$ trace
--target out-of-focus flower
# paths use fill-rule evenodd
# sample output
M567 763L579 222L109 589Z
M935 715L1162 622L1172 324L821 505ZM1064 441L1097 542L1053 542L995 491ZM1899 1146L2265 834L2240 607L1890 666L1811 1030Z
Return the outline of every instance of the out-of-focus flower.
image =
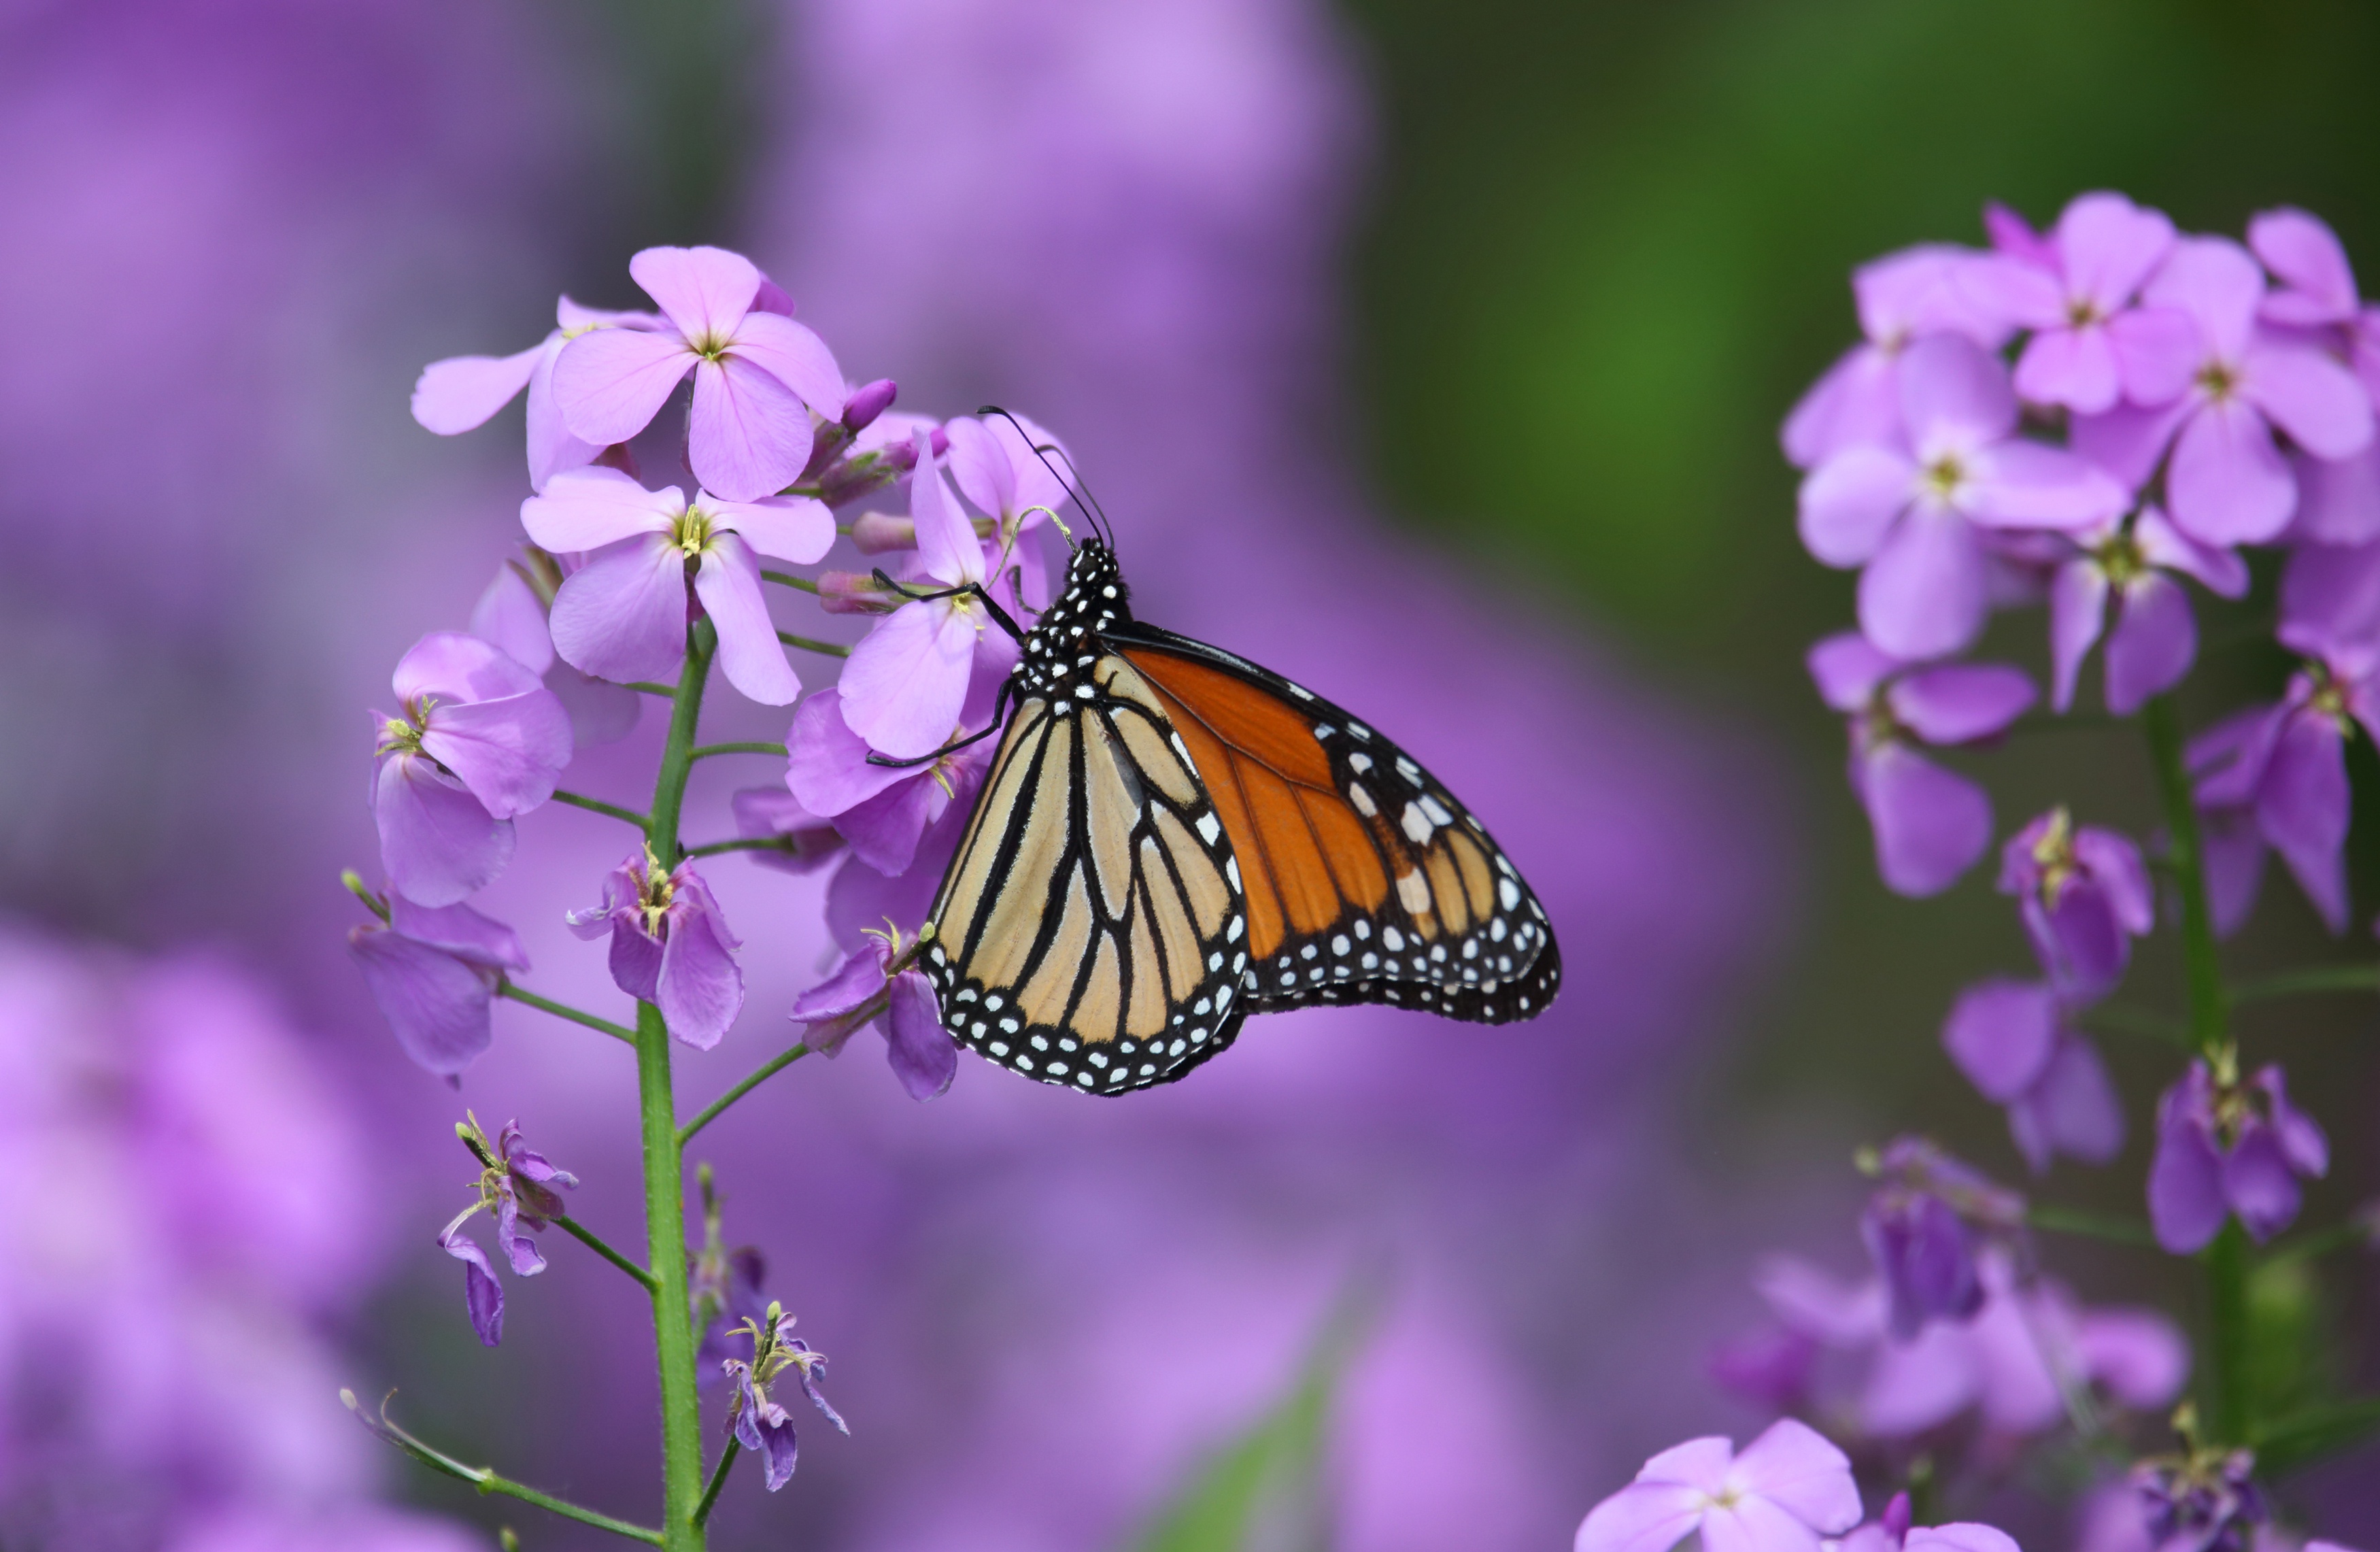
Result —
M2022 917L2036 955L2054 987L2070 998L2087 1000L2103 996L2119 983L2128 965L2131 938L2146 935L2155 926L2155 899L2139 849L2126 835L2095 826L2076 828L2062 805L2033 821L2004 845L1998 889L2019 899Z
M703 487L732 502L752 502L777 493L793 482L808 464L814 442L810 413L832 421L844 413L844 379L822 340L762 297L764 276L747 258L714 248L649 248L631 260L630 273L661 308L668 326L652 330L610 329L582 334L565 345L553 368L553 393L565 424L575 436L600 446L628 441L645 429L689 371L696 375L687 441L688 463Z
M1997 348L2009 332L1985 317L1958 283L1958 272L1980 257L1972 250L1949 245L1922 245L1875 260L1854 271L1852 286L1864 341L1842 356L1799 401L1785 421L1780 438L1788 458L1796 467L1810 468L1848 447L1892 443L1903 428L1899 372L1906 348L1921 336L1953 332L1986 348Z
M2252 1451L2203 1446L2187 1435L2185 1453L2141 1461L2130 1475L2138 1497L2148 1541L2159 1552L2249 1552L2270 1518L2269 1508L2254 1480L2255 1460Z
M617 470L597 467L563 473L522 504L522 521L535 543L552 552L598 552L560 585L550 622L554 647L565 661L598 678L618 681L662 678L674 673L684 655L690 591L717 625L721 665L738 691L765 705L788 705L800 690L767 609L759 554L807 564L820 559L832 544L835 526L824 503L804 496L725 501L703 490L690 505L678 487L651 492Z
M662 320L650 313L605 311L580 307L565 296L557 300L556 329L539 344L507 358L457 357L431 363L423 370L412 393L411 410L416 421L437 435L451 436L480 427L527 387L528 462L531 485L540 491L554 474L591 463L604 449L573 435L555 406L552 391L553 365L567 342L589 331L616 327L649 331L662 327Z
M492 1144L473 1117L455 1126L456 1134L481 1166L477 1199L443 1228L436 1243L449 1255L465 1265L468 1312L480 1340L488 1347L500 1344L505 1299L490 1260L475 1240L463 1232L464 1223L483 1209L495 1217L498 1241L516 1276L533 1276L545 1269L546 1261L528 1231L540 1231L566 1210L553 1185L576 1187L577 1180L527 1146L516 1121L507 1122Z
M993 622L982 600L962 591L945 597L905 600L880 621L847 659L839 685L844 720L871 748L897 758L919 758L943 746L958 722L980 661L986 677L1003 675L1015 660L1016 643ZM911 477L911 503L918 550L902 578L909 588L930 592L986 586L996 593L1000 578L999 550L987 565L986 547L952 497L928 451L922 431L914 443L917 462Z
M630 995L656 1005L671 1036L700 1050L716 1046L740 1012L744 997L743 976L735 956L740 944L728 928L716 899L689 860L665 874L649 849L632 855L607 877L602 903L569 914L571 930L585 940L611 934L610 966L616 985Z
M800 1388L830 1422L847 1437L848 1426L817 1388L828 1363L824 1355L812 1352L805 1341L791 1335L795 1319L772 1302L759 1320L746 1320L743 1332L753 1344L750 1361L727 1359L722 1367L735 1387L727 1429L742 1447L762 1455L767 1490L774 1493L784 1485L795 1470L797 1441L789 1413L772 1399L769 1391L787 1368L795 1369Z
M2049 588L2053 708L2062 713L2070 708L2082 662L2106 630L2105 697L2109 712L2125 717L2185 676L2194 660L2198 637L2192 610L2177 575L2192 576L2222 598L2241 598L2251 583L2247 565L2235 552L2201 544L2180 532L2154 506L2143 509L2127 527L2118 524L2074 536L2075 552L2054 574Z
M387 919L351 928L347 941L370 992L408 1057L428 1071L450 1078L469 1067L491 1044L490 1001L504 973L530 968L515 931L462 903L443 907L423 907L396 893L386 900Z
M868 929L865 940L823 981L796 999L789 1016L804 1027L805 1043L833 1057L851 1035L863 1024L872 1023L886 1038L888 1061L911 1097L922 1101L945 1093L955 1074L957 1047L943 1028L931 982L912 964L895 971L892 967L905 949L900 929L888 921L883 930Z
M618 740L633 730L640 716L642 697L625 686L599 680L559 660L553 648L548 617L553 598L567 575L562 559L530 546L524 562L504 562L474 607L469 633L494 645L540 675L568 711L575 745L582 749Z
M1876 1521L1860 1525L1841 1538L1839 1552L2020 1552L2014 1540L1998 1528L1977 1522L1952 1522L1932 1527L1911 1525L1912 1509L1908 1493L1896 1493Z
M1825 1437L1796 1419L1776 1421L1738 1454L1728 1437L1711 1437L1689 1440L1650 1458L1632 1483L1589 1510L1574 1537L1574 1552L1665 1552L1699 1531L1706 1552L1817 1552L1823 1537L1850 1532L1861 1519L1860 1498L1848 1458Z
M740 837L756 840L775 839L782 843L782 849L756 849L748 854L757 864L797 875L813 872L839 855L844 842L830 820L811 813L787 789L775 787L740 790L730 800Z
M2160 390L2170 378L2169 358L2189 347L2190 322L2175 311L2131 306L2142 285L2165 258L2174 241L2174 225L2162 212L2137 206L2120 193L2094 192L2071 200L2046 239L2013 240L1999 254L1963 265L1958 281L1979 309L2033 333L2015 366L2014 389L2026 400L2093 414L2111 409L2136 381ZM2020 219L2003 211L2000 229Z
M2188 314L2197 332L2192 348L2171 361L2166 382L2130 383L2136 403L2075 420L2072 444L2133 487L2144 484L2172 447L2166 467L2166 508L2181 531L2216 547L2271 540L2287 527L2297 506L2297 485L2272 436L2276 426L2316 458L2341 459L2362 451L2373 438L2371 398L2352 373L2317 346L2257 325L2265 290L2263 273L2247 251L2225 238L2184 237L2143 292L2143 302Z
M1904 351L1898 373L1904 430L1895 442L1848 446L1815 467L1803 480L1799 498L1801 536L1813 555L1830 566L1864 566L1857 598L1861 628L1879 648L1907 660L1929 659L1958 651L1973 643L1988 613L1988 565L1980 528L2084 530L2112 523L2127 509L2128 492L2103 470L2066 451L2016 436L2020 410L2002 363L1971 340L1947 333L1918 340Z
M2363 303L2343 247L2327 225L2304 211L2284 208L2259 213L2249 224L2249 246L2282 285L2265 296L2260 309L2265 321L2342 343L2349 365L2370 395L2380 401L2380 308ZM2299 486L2299 506L2287 538L2329 544L2362 544L2380 537L2380 438L2361 452L2335 461L2300 453L2291 460Z
M768 1304L760 1291L766 1275L766 1259L757 1246L728 1247L723 1237L722 1210L710 1165L699 1165L697 1176L703 1202L703 1246L689 1262L688 1283L694 1327L703 1334L697 1353L697 1384L708 1386L719 1383L745 1324L762 1319Z
M1821 641L1808 654L1807 666L1825 703L1850 717L1850 782L1871 818L1880 873L1888 886L1905 895L1925 896L1944 891L1980 856L1989 843L1992 820L1989 798L1976 783L1938 767L1917 753L1917 745L1954 746L1977 742L1999 734L2032 704L2036 692L2022 671L2002 665L1914 666L1890 656L1856 633L1842 633Z
M1973 1262L1979 1232L2011 1233L2023 1226L2024 1201L1922 1138L1901 1136L1889 1144L1866 1165L1880 1182L1861 1214L1860 1231L1886 1289L1888 1329L1896 1340L1909 1340L1931 1319L1966 1320L1980 1308L1985 1294Z
M2036 1176L2046 1171L2054 1157L2062 1154L2094 1164L2106 1164L2120 1151L2125 1134L2124 1111L2095 1045L2070 1026L2066 1004L2049 985L1992 978L1967 988L1956 1001L1942 1029L1942 1043L1954 1062L1986 1098L2006 1107L2012 1139Z
M2151 1221L2160 1244L2174 1255L2192 1254L2214 1239L2229 1215L2236 1214L2252 1239L2261 1243L2294 1221L2302 1200L2298 1177L2318 1178L2327 1172L2327 1137L2317 1122L2289 1102L2282 1070L2276 1064L2265 1066L2243 1083L2194 1060L2187 1073L2159 1098L2157 1146L2147 1180Z
M898 876L912 867L921 837L953 806L965 806L980 783L994 745L989 738L944 754L927 763L905 767L869 763L869 746L850 725L839 688L829 688L810 697L796 709L788 737L788 789L803 809L829 819L857 858L885 875ZM956 721L945 732L945 742L954 741L965 731Z
M403 713L372 712L379 763L371 801L391 887L419 905L455 904L493 879L511 857L514 818L546 802L574 751L567 712L534 673L486 641L459 632L426 635L400 661L392 682Z

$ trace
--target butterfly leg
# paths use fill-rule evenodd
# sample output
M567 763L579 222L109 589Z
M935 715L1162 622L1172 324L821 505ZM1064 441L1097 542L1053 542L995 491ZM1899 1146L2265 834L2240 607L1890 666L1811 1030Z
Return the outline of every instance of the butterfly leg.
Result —
M933 762L954 751L966 747L998 732L1003 724L1007 702L1011 693L1010 682L1003 680L997 694L990 721L984 729L924 756L904 758L892 758L871 750L866 758L867 763L881 768L906 769Z

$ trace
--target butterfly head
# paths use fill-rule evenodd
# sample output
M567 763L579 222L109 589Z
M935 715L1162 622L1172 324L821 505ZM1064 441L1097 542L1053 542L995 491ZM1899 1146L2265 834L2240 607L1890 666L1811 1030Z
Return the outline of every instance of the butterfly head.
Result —
M1129 594L1111 550L1098 537L1085 537L1074 550L1062 592L1039 615L1026 639L1017 673L1022 688L1029 693L1073 694L1083 661L1101 649L1096 640L1102 633L1130 619Z

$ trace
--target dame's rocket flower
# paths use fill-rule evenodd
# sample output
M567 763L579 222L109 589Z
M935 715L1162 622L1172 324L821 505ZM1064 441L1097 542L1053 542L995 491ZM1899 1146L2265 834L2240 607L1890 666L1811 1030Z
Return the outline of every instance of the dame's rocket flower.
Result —
M2048 984L1995 977L1970 987L1960 995L1943 1026L1940 1038L1949 1056L1985 1098L2005 1107L2012 1140L2036 1176L2046 1172L2054 1158L2061 1153L2091 1164L2107 1164L2120 1151L2125 1134L2124 1112L2106 1068L2094 1045L2071 1025L2069 1004Z
M791 1336L795 1318L772 1302L759 1320L747 1319L742 1333L753 1343L750 1361L724 1360L722 1369L736 1389L729 1406L728 1431L745 1449L758 1453L763 1461L765 1484L771 1493L782 1489L795 1470L797 1441L788 1412L771 1398L770 1389L788 1368L794 1370L801 1390L838 1430L848 1436L848 1426L817 1388L828 1363L824 1355L811 1351L805 1340Z
M2126 835L2096 827L2076 828L2062 806L2036 818L2005 843L1998 889L2019 898L2022 916L2036 955L2053 985L2074 1000L2095 1000L2115 988L2128 965L2131 938L2146 935L2155 926L2155 899L2139 849Z
M1934 1318L1963 1320L1980 1309L1985 1294L1974 1260L1983 1233L2009 1234L2023 1225L2024 1201L1922 1138L1901 1136L1863 1164L1880 1181L1860 1218L1861 1233L1887 1292L1887 1328L1895 1339L1907 1341Z
M1894 1495L1877 1520L1861 1525L1842 1537L1839 1552L2019 1552L2018 1544L2007 1533L1985 1523L1956 1522L1935 1526L1912 1526L1911 1497L1904 1492Z
M419 905L443 906L459 902L500 873L512 854L514 818L546 802L574 752L568 715L536 674L491 644L461 633L431 633L403 657L392 680L402 713L372 712L379 763L371 801L391 888Z
M559 557L529 546L524 561L503 562L473 609L469 633L493 644L538 674L562 702L569 715L576 746L584 749L622 739L636 727L643 701L638 692L595 678L559 660L553 648L548 617L553 596L579 557Z
M1984 317L1958 283L1959 270L1981 257L1971 250L1949 245L1923 245L1881 257L1855 270L1852 286L1864 341L1840 358L1795 406L1782 428L1781 441L1791 465L1806 469L1852 446L1892 443L1902 434L1902 403L1899 377L1904 350L1915 340L1942 332L1960 334L1988 349L1996 349L2007 336L2007 327Z
M538 345L507 358L461 357L434 361L424 369L412 394L411 411L418 423L438 435L450 436L478 428L527 388L528 463L532 488L541 491L555 473L590 464L604 449L572 434L554 404L552 389L554 364L565 345L584 333L611 327L650 332L666 326L658 315L641 312L617 312L582 308L565 296L557 300L556 329Z
M905 600L880 621L846 661L839 685L844 718L853 732L883 755L904 758L922 757L943 746L960 718L979 661L988 675L1004 674L1016 659L1016 644L991 617L982 600L963 591L946 597ZM902 580L912 589L931 592L982 587L999 596L998 548L989 566L984 544L949 493L921 432L913 443L917 462L911 477L912 513L918 548Z
M471 1065L491 1044L490 1002L504 971L527 971L529 963L514 930L462 903L432 909L394 893L386 902L389 918L351 928L347 940L371 995L409 1058L432 1073L451 1078Z
M1858 591L1859 623L1869 639L1898 657L1913 660L1946 656L1973 643L1989 608L1989 568L1982 528L2078 530L2107 525L2125 512L2128 493L2105 472L2070 453L2017 436L2019 410L2003 365L1972 340L1946 333L1909 345L1898 371L1902 430L1893 441L1846 447L1812 470L1800 488L1800 533L1812 554L1829 566L1864 568Z
M912 1098L924 1101L946 1092L955 1074L957 1047L941 1025L938 1000L928 977L912 964L894 972L891 967L904 948L900 929L888 921L884 930L866 929L862 946L850 953L824 981L797 997L789 1016L804 1027L805 1043L832 1058L862 1024L873 1024L886 1039L888 1062Z
M748 854L757 864L793 874L812 873L840 855L844 842L829 818L812 813L783 787L738 790L730 800L740 837L755 840L774 839L782 850L755 849Z
M1705 1552L1819 1552L1823 1538L1851 1531L1861 1520L1861 1505L1850 1461L1841 1450L1803 1422L1789 1417L1774 1423L1739 1454L1729 1438L1711 1436L1688 1441L1648 1459L1632 1484L1595 1506L1574 1535L1574 1552L1666 1552L1699 1531Z
M989 738L942 755L929 763L905 767L869 763L869 746L848 726L840 690L832 686L807 698L796 710L787 738L787 788L807 812L830 820L858 859L887 876L899 876L912 866L921 836L953 806L965 806L981 782L995 744ZM954 742L962 730L956 722L945 730L944 742Z
M2298 1177L2318 1178L2327 1172L2327 1137L2317 1122L2289 1103L2281 1069L2270 1063L2244 1082L2195 1060L2184 1075L2161 1097L2158 1109L2158 1140L2148 1180L2148 1200L2153 1228L2161 1245L2173 1255L2191 1255L2213 1240L2229 1215L2236 1214L2252 1239L2260 1244L2293 1222L2302 1201Z
M1852 748L1849 781L1870 816L1880 874L1888 887L1902 894L1924 897L1949 888L1987 848L1993 823L1989 798L1976 783L1931 763L1916 752L1919 745L1954 746L1985 740L2004 731L2034 700L2035 689L2021 671L2010 666L1959 664L1913 666L1887 654L1856 633L1842 633L1817 643L1807 658L1809 670L1826 704L1849 716Z
M2272 540L2288 526L2299 502L2296 483L2273 438L2276 426L2315 458L2343 459L2364 449L2373 439L2374 420L2371 398L2353 374L2317 345L2258 325L2265 288L2263 273L2247 251L2225 238L2184 237L2143 293L2143 302L2186 313L2196 329L2192 347L2175 358L2162 382L2137 384L2131 404L2075 420L2074 447L2134 487L2144 484L2166 458L2166 508L2179 529L2204 544L2222 546Z
M545 493L524 502L521 519L532 540L550 552L597 552L560 586L551 620L553 644L565 660L589 673L614 682L661 678L674 673L684 656L690 592L717 625L721 665L735 688L763 705L793 702L800 689L768 612L758 554L805 564L820 559L834 541L834 523L824 504L805 496L732 502L700 491L692 505L675 486L652 492L620 472L597 467L556 477Z
M492 1264L477 1242L462 1232L464 1223L483 1209L496 1218L498 1241L516 1276L533 1276L545 1269L546 1260L529 1234L565 1214L565 1206L552 1186L577 1187L577 1180L527 1146L517 1122L509 1122L492 1144L473 1117L455 1126L456 1134L481 1165L477 1200L447 1224L437 1239L442 1248L466 1267L467 1307L482 1345L496 1346L501 1340L504 1299Z
M659 1008L671 1036L699 1050L715 1047L741 1011L745 987L735 955L740 944L728 928L716 900L689 860L664 875L650 848L631 855L607 877L602 904L570 913L566 922L582 940L611 934L610 966L618 988Z
M597 445L625 442L645 429L689 371L696 376L686 443L689 465L703 487L730 501L751 502L777 493L801 475L813 449L812 413L831 421L844 413L844 380L826 345L814 333L768 304L783 297L763 297L764 276L747 258L714 247L648 249L631 260L630 273L662 309L667 326L650 330L604 330L583 334L565 345L553 367L553 392L564 421L573 435Z
M2061 406L2083 414L2111 409L2135 382L2157 392L2170 378L2169 358L2188 347L2191 324L2171 310L2134 307L2139 290L2168 253L2176 237L2169 219L2115 192L2079 195L2068 204L2048 236L1968 264L1959 281L1977 308L2032 333L2014 369L2014 388L2029 403Z
M2128 716L2186 675L2196 656L2197 632L2192 607L2179 576L2191 576L2222 598L2241 598L2251 583L2246 563L2234 552L2199 543L2176 528L2158 508L2144 507L2127 527L2117 523L2070 536L2075 552L2056 570L2049 586L2053 708L2061 713L2070 709L2082 662L2106 631L2104 697L2111 714Z

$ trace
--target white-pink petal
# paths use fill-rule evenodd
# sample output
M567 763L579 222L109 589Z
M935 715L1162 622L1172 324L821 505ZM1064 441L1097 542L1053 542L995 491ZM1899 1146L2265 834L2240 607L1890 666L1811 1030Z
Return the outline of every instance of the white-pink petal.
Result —
M470 634L493 645L534 673L541 676L552 663L554 654L546 620L546 607L518 569L509 564L500 564L494 577L475 606L470 622Z
M1815 559L1839 568L1863 564L1874 556L1895 520L1910 503L1917 472L1913 462L1899 452L1875 445L1848 448L1827 459L1804 478L1799 494L1798 527L1803 542Z
M423 636L400 661L392 677L392 687L400 698L408 703L426 697L444 702L482 700L522 694L539 687L539 675L532 670L480 636L457 632L435 632Z
M2261 269L2245 249L2226 238L2197 236L2179 239L2162 268L2143 290L2143 300L2151 306L2173 307L2189 315L2200 329L2206 354L2216 359L2237 362L2250 341L2265 283Z
M816 333L789 317L772 312L754 311L736 328L731 354L748 359L791 389L821 418L832 420L842 416L846 394L844 376L829 347Z
M2184 533L2213 546L2264 542L2281 533L2293 513L2296 500L2295 482L2274 443L2267 424L2257 408L2235 399L2205 404L2187 421L2174 443L2167 473L2169 516Z
M1639 1482L1598 1503L1585 1517L1574 1537L1574 1552L1668 1552L1697 1528L1704 1519L1704 1494L1688 1485Z
M1773 1424L1737 1454L1729 1477L1751 1492L1779 1505L1813 1529L1831 1534L1846 1533L1861 1520L1861 1504L1849 1460L1840 1449L1804 1423L1786 1417Z
M682 549L658 535L628 540L602 550L563 583L555 600L550 623L556 650L567 663L601 679L622 682L667 678L675 673L684 655L687 611Z
M732 355L698 365L689 422L688 461L703 487L730 501L754 501L778 492L800 476L813 447L813 430L807 409L793 390L750 360Z
M437 435L455 435L481 426L528 385L550 342L541 342L527 350L504 358L468 356L437 360L424 368L411 394L411 412L418 423Z
M981 543L971 522L960 511L933 460L929 433L920 430L913 440L917 461L911 477L911 515L915 525L922 576L948 587L982 582L986 576Z
M694 582L695 590L716 625L720 663L730 683L745 696L763 705L784 706L797 698L801 683L790 665L768 612L757 557L737 534L716 535L703 554Z
M760 273L747 258L712 246L690 248L657 247L639 251L630 260L630 274L688 341L724 345L743 321L759 290Z
M704 491L699 503L714 515L717 525L741 535L759 553L801 565L815 563L825 555L837 536L832 511L817 499L807 497L771 497L756 502L726 501Z
M979 612L956 609L951 600L911 602L880 620L855 648L840 678L844 720L851 729L880 752L898 758L931 754L947 743L962 714L973 659Z
M520 519L531 540L549 552L565 554L595 550L635 536L667 533L686 509L685 493L675 486L650 491L622 471L601 466L564 471L550 480L543 493L524 500Z
M629 441L650 424L698 358L677 333L608 327L585 333L565 346L554 365L553 383L554 401L566 429L576 437L599 446Z
M2241 392L2307 452L2319 458L2338 459L2351 455L2372 443L2374 430L2373 407L2365 390L2353 373L2328 354L2311 346L2265 338L2252 344L2245 359Z

